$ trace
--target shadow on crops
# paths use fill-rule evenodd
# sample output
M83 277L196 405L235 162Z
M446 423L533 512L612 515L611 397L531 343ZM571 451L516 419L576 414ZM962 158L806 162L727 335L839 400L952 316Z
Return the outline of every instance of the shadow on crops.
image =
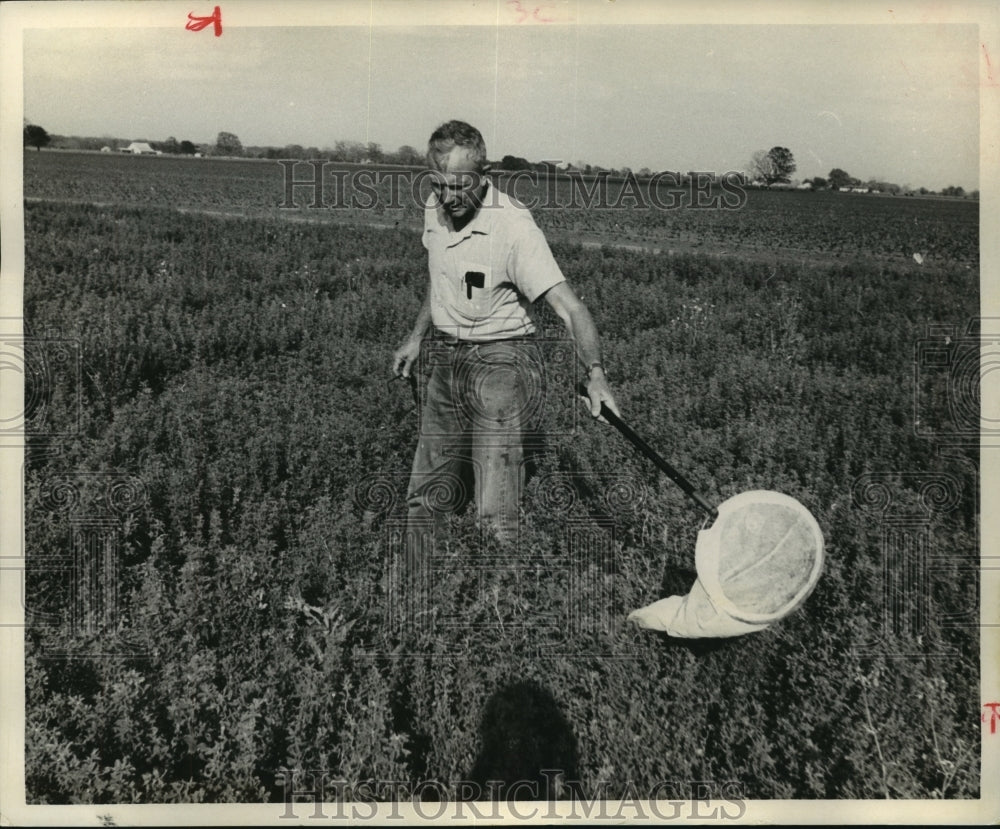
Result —
M480 750L467 778L477 785L486 797L491 797L489 781L502 781L503 787L493 783L493 798L517 800L553 799L557 794L552 790L555 776L560 773L566 781L578 780L578 754L576 738L554 699L547 690L534 682L523 681L502 687L491 696L483 711L480 727Z

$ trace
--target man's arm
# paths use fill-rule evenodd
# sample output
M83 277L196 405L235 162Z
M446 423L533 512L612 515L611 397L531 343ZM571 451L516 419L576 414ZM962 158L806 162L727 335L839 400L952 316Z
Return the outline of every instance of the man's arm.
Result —
M575 344L579 359L588 368L601 361L599 335L589 311L567 282L561 282L548 290L544 295L549 304L564 323ZM620 414L607 382L603 368L599 366L589 370L587 381L587 389L592 417L599 417L602 401L616 415Z
M405 343L393 353L393 373L408 378L410 374L410 368L419 356L422 340L431 322L430 293L428 288L428 293L424 300L411 333Z

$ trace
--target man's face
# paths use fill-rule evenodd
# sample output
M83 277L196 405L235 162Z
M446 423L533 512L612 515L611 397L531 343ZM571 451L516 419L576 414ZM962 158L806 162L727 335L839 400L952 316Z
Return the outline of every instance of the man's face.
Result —
M453 219L462 219L471 218L481 205L486 183L485 177L479 172L477 166L465 148L455 147L442 160L441 169L435 171L431 179L431 186L444 210Z

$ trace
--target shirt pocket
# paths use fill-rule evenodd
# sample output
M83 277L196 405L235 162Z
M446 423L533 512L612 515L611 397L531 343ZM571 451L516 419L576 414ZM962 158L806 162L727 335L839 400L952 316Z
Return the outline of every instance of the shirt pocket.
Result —
M491 312L491 298L493 286L492 275L492 269L487 265L470 260L459 260L458 272L460 281L457 287L459 298L459 303L469 316L479 318L486 316Z

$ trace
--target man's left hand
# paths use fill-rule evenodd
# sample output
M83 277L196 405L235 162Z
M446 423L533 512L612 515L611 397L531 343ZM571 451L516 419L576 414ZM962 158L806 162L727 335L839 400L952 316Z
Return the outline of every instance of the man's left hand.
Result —
M592 416L602 422L607 424L607 420L601 415L602 402L616 415L621 416L606 380L603 370L596 367L591 373L590 378L586 385L587 397L580 398L588 404Z

